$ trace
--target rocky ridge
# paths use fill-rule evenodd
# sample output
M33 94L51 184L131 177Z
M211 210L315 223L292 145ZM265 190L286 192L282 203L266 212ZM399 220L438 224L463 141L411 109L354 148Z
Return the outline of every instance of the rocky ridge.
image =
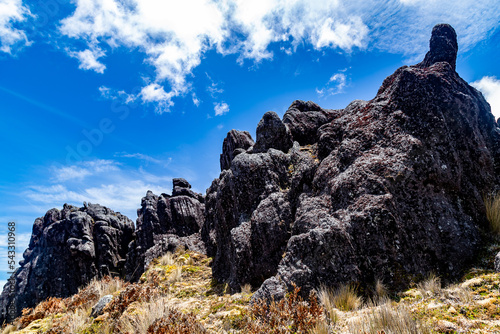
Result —
M44 216L35 220L29 247L24 253L20 266L5 286L0 298L0 319L9 321L13 319L11 315L19 316L23 308L31 307L49 297L65 297L78 293L78 288L89 283L94 278L99 278L109 274L122 275L129 244L133 238L134 225L132 221L119 213L97 204L85 204L80 208L65 204L62 210L54 209L49 210Z
M356 282L366 287L380 279L395 289L402 288L412 279L424 278L430 271L445 278L456 278L474 256L480 242L480 228L487 226L482 196L498 189L500 170L500 131L483 96L463 80L455 71L457 48L456 34L451 26L442 24L433 29L429 50L423 62L413 66L403 66L384 81L375 98L369 101L354 101L342 110L325 110L311 102L295 101L285 114L282 122L275 113L266 113L257 128L257 144L234 157L228 169L224 170L207 191L206 202L206 231L202 234L214 258L213 273L215 278L229 284L234 292L247 282L259 290L253 298L282 297L296 282L305 293L322 285L335 286L348 282Z
M101 206L88 204L81 209L65 205L62 211L54 209L35 221L31 242L20 268L15 274L15 294L9 294L9 283L0 297L0 319L11 320L5 310L11 305L16 305L16 313L50 296L67 297L93 278L111 274L124 276L128 281L137 281L153 259L180 246L213 257L212 269L214 278L235 292L248 283L257 291L252 298L280 298L297 283L304 295L322 285L334 287L353 281L366 288L379 279L395 289L401 289L412 279L418 280L433 272L447 280L457 277L475 255L481 241L480 230L487 226L483 202L484 195L498 190L500 183L500 131L483 96L456 74L457 41L455 32L450 25L441 24L433 28L429 51L422 62L413 66L404 66L385 79L375 98L369 101L356 100L341 110L324 109L312 102L294 101L281 120L275 112L267 112L257 126L255 143L248 132L231 130L224 141L220 159L221 173L212 183L205 196L193 192L185 179L174 179L172 195L147 193L142 200L135 229L130 219Z

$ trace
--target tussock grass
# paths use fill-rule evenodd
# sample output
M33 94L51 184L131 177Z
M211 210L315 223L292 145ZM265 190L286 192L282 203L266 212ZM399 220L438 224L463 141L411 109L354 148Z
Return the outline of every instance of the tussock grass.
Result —
M319 300L323 308L328 322L333 325L337 323L338 317L334 300L334 291L324 286L319 289L318 296Z
M180 266L175 267L175 268L170 274L168 278L168 282L171 284L182 281L182 266L178 265Z
M377 280L375 284L375 290L374 288L375 295L375 299L380 300L387 298L388 294L388 290L387 288L381 280Z
M486 213L487 218L490 224L490 228L497 236L500 235L500 192L493 195L489 195L484 198Z
M242 294L246 294L248 295L252 293L252 288L250 284L246 284L242 286L241 287L241 292Z
M165 266L171 266L175 264L176 262L171 252L167 252L166 254L160 257L158 261L160 265Z
M141 304L133 314L126 314L120 318L118 327L122 332L127 333L146 334L151 325L157 320L168 316L173 310L171 306L168 305L169 297L161 297L148 304Z
M417 284L417 290L419 290L423 296L429 296L436 295L440 293L442 289L441 285L441 281L439 277L435 276L434 274L430 274L428 278L425 280Z
M362 298L358 296L357 291L355 287L351 285L343 285L335 290L328 293L328 298L330 299L330 303L336 308L342 311L349 311L358 309L362 304Z
M90 321L88 312L85 310L79 309L77 309L73 312L69 313L65 320L63 324L63 328L66 328L69 332L70 333L78 333L82 331L85 327L87 327Z
M369 312L362 315L349 321L348 326L350 333L357 333L376 334L380 333L409 334L424 334L431 333L430 329L413 318L409 312L403 306L394 306L389 302L374 308L372 308Z
M17 327L13 325L8 325L2 330L2 334L9 334L14 332L17 331Z

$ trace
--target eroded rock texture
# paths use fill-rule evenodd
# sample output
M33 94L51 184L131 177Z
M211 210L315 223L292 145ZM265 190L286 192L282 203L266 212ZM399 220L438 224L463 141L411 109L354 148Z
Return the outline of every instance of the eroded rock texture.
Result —
M44 217L35 220L32 235L28 249L24 252L20 267L5 286L0 299L0 319L8 321L12 320L11 313L6 310L12 306L16 316L20 315L23 308L32 307L41 301L51 296L60 297L67 297L77 292L79 287L88 283L93 278L113 274L121 274L124 268L127 248L133 237L134 226L132 221L119 213L97 204L89 204L79 208L64 204L63 210L53 209L49 210ZM11 283L16 284L11 294Z
M433 30L429 52L423 62L417 65L401 67L384 81L375 98L369 101L355 101L342 110L324 110L312 102L295 101L285 115L282 123L276 115L267 113L259 124L258 133L266 133L253 147L237 155L206 192L206 219L203 236L210 255L214 256L213 273L217 280L228 283L234 291L247 283L260 288L253 298L279 297L295 283L301 287L304 293L323 284L332 286L355 281L367 287L379 278L394 289L404 287L411 278L422 278L431 272L446 278L456 277L473 257L480 241L479 229L486 224L482 196L499 186L500 164L500 131L483 96L459 77L455 70L457 44L454 29L447 25L438 25Z
M204 197L200 194L193 192L190 185L185 179L173 179L173 189L172 196L165 194L158 196L149 191L142 200L141 207L138 211L138 218L136 224L136 238L129 246L130 251L127 256L126 275L127 280L137 281L140 277L151 260L169 251L173 251L179 246L183 246L189 249L204 253L205 248L200 236L200 229L204 222Z

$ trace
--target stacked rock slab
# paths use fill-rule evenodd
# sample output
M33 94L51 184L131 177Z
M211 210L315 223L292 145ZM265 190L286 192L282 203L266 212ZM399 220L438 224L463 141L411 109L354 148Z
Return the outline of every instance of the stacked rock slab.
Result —
M134 226L132 221L119 213L97 204L89 204L79 208L64 204L63 210L53 209L49 210L43 218L36 218L29 246L23 255L24 259L20 262L21 267L16 271L5 286L0 299L0 322L12 320L12 316L19 316L23 308L32 307L41 301L51 296L60 297L66 297L76 293L81 286L89 283L92 278L111 274L119 275L123 272L128 245L133 237ZM16 284L12 289L11 284Z
M174 251L177 247L182 246L201 253L205 253L205 247L201 239L200 230L204 222L204 196L191 190L191 185L184 179L176 177L173 181L173 189L172 196L165 194L158 196L149 191L142 200L141 207L138 211L138 218L136 224L136 238L129 246L130 251L127 256L126 275L127 280L137 281L144 271L151 260L170 251Z
M310 102L296 101L285 114L282 122L273 115L266 114L257 129L257 144L234 157L228 169L224 170L207 191L206 202L206 219L203 236L206 243L212 245L208 252L214 257L213 274L217 280L228 283L234 291L247 282L259 289L253 298L281 297L295 282L305 293L323 284L332 287L351 282L357 282L366 287L380 279L393 289L403 288L412 279L420 279L432 272L446 279L457 277L476 253L480 240L479 230L487 226L482 196L500 188L500 131L487 103L479 92L465 82L455 71L457 44L455 31L448 25L438 25L433 29L429 52L421 64L401 67L384 81L375 98L369 101L354 101L342 110L325 110ZM272 139L279 130L281 137Z

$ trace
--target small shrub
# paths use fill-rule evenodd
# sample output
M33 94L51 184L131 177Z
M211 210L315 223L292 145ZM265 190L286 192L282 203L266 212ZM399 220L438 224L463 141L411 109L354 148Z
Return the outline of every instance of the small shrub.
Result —
M374 334L387 333L410 334L424 334L431 333L430 329L413 318L410 314L404 307L398 306L394 307L390 302L373 308L370 312L352 320L348 323L349 333L359 333Z
M484 200L487 218L490 224L490 228L496 235L500 235L500 192L493 195L486 196Z
M61 298L50 297L46 300L38 304L34 309L31 308L22 310L22 315L19 320L20 326L21 328L25 328L32 322L39 319L42 319L47 316L53 314L64 312L66 308Z
M304 301L299 294L300 288L294 285L294 290L281 300L277 302L273 300L270 302L263 300L256 302L250 307L251 318L242 332L251 334L264 333L282 334L289 333L307 333L315 327L323 312L323 310L318 303L316 294L313 290L309 297L309 302Z

